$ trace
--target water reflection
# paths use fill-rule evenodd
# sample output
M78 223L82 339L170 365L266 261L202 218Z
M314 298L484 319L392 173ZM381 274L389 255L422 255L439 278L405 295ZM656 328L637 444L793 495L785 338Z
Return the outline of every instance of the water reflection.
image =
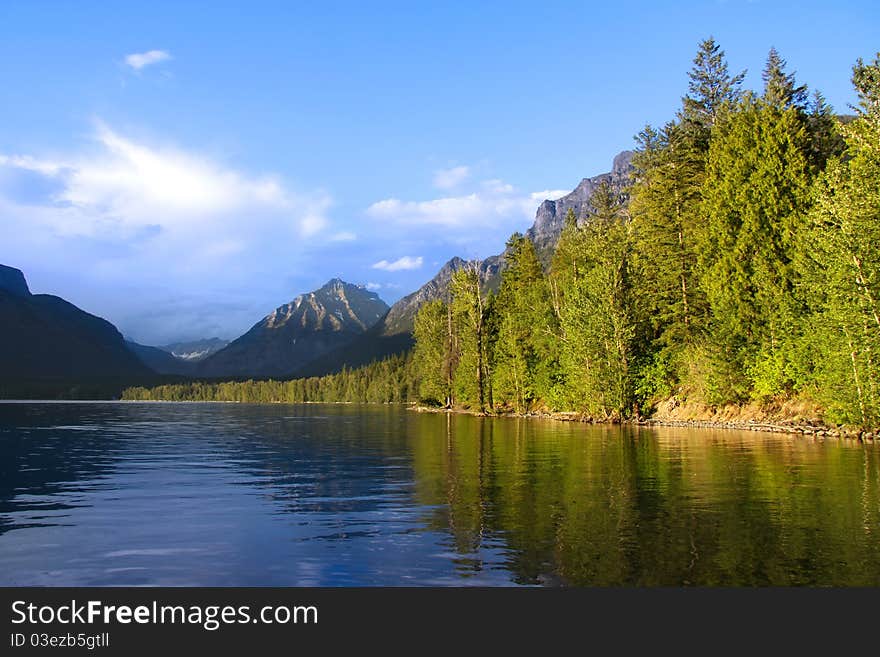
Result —
M399 585L403 584L642 585L880 584L878 447L753 433L595 427L539 421L414 414L397 407L156 404L0 404L0 584Z

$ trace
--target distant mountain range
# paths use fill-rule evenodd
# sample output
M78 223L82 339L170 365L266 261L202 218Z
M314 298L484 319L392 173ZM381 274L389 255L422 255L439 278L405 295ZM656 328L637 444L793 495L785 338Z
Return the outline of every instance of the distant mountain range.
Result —
M179 342L157 347L160 349L169 353L177 359L192 363L199 362L228 345L229 341L214 337L212 338L186 342Z
M117 377L135 381L158 374L198 378L282 378L323 375L409 350L413 343L412 332L416 313L426 302L445 297L452 274L468 263L457 256L445 263L433 278L416 291L389 306L368 289L335 278L316 290L299 296L270 313L232 343L216 338L151 347L125 339L111 323L89 314L55 296L30 294L23 272L0 264L0 382L24 379L86 379L98 377ZM621 195L631 172L631 151L615 156L611 172L582 180L573 191L557 200L546 200L538 207L534 224L525 234L535 245L542 262L547 266L561 234L567 212L572 209L581 219L590 214L590 199L597 188L606 181ZM497 290L505 264L503 253L477 263L485 290Z
M210 338L195 341L174 343L158 347L148 346L126 339L127 346L149 367L157 373L161 374L185 376L196 376L198 372L198 363L228 345L229 341L218 338Z

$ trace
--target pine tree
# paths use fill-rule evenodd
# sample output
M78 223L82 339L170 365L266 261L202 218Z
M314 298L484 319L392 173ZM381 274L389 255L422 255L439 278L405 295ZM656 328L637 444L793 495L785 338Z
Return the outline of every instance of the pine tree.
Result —
M692 131L700 149L707 150L710 131L725 108L733 106L740 98L740 87L745 77L746 70L731 76L724 52L711 36L700 43L689 74L688 92L682 100L682 108L679 118L686 128Z
M817 170L824 170L827 161L831 158L841 156L845 149L845 142L839 128L833 109L826 101L820 91L815 90L807 108L806 116L807 128L810 138L810 160Z
M506 268L503 272L501 286L493 304L492 311L496 326L492 341L493 394L496 402L509 402L517 412L523 412L538 400L547 401L552 395L556 355L554 320L546 278L532 242L517 232L509 239L505 253Z
M763 100L769 105L781 109L788 109L792 108L805 112L807 105L807 85L797 85L794 72L788 75L785 71L787 63L779 54L775 48L771 48L762 75L764 86Z

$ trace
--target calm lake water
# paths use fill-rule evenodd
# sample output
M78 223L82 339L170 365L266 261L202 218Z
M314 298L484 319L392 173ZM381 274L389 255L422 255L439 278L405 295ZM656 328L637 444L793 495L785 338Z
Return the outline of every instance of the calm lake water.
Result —
M539 420L494 419L414 413L392 406L115 403L0 403L0 585L880 585L880 446L733 431L599 427Z

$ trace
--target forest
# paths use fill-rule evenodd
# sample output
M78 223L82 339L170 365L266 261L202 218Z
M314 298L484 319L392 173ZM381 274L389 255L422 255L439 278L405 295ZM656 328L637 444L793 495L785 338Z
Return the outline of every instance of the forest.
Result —
M799 82L775 49L767 57L761 93L742 89L745 73L731 73L720 46L711 38L699 44L681 106L664 126L646 126L638 135L630 185L621 192L605 186L593 195L588 216L569 216L551 261L544 267L529 239L517 233L508 240L500 287L488 291L476 263L455 272L445 298L426 303L416 315L412 353L321 378L260 382L196 383L126 390L125 398L249 401L407 401L486 412L576 411L600 421L649 416L655 403L673 396L714 406L802 398L821 404L826 421L864 428L880 427L880 105L880 57L855 63L851 78L859 100L851 115L837 115L820 93Z

